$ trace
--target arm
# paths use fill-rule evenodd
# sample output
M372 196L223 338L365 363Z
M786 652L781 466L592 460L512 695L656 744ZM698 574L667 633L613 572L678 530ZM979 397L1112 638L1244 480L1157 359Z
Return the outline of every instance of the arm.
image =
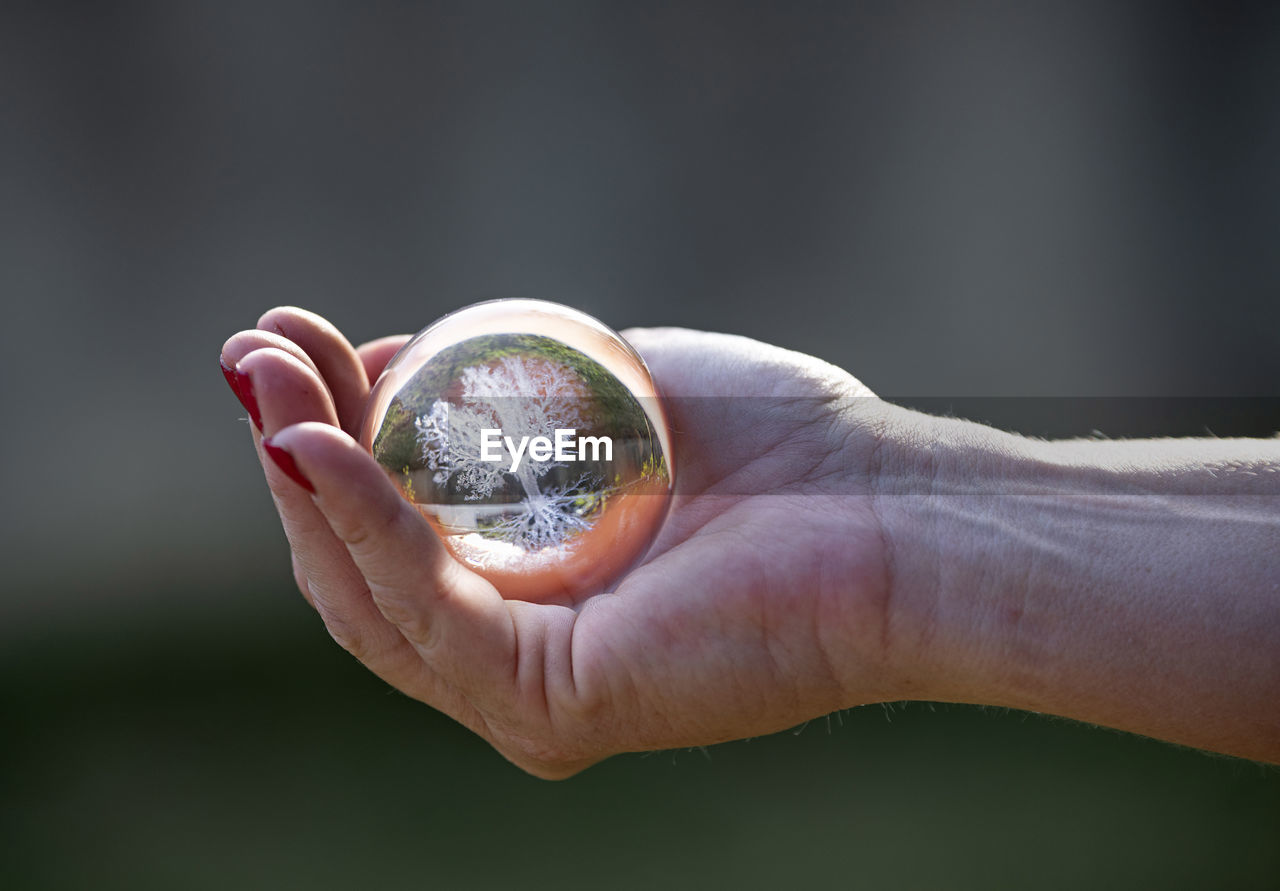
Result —
M876 501L886 534L893 584L887 640L895 661L921 667L921 697L1007 706L1066 716L1225 753L1280 762L1280 440L1034 441L961 421L890 411Z
M911 698L985 703L1051 712L1247 757L1280 761L1280 549L1276 442L1037 443L970 423L929 417L885 404L844 372L818 360L742 338L670 329L627 332L671 400L680 491L654 549L613 589L568 606L504 600L492 586L457 563L350 433L374 378L403 337L355 348L328 322L296 309L276 309L226 343L221 361L254 422L250 429L292 550L297 584L337 642L391 685L463 722L521 768L544 777L564 777L616 752L698 745L776 731L844 706Z

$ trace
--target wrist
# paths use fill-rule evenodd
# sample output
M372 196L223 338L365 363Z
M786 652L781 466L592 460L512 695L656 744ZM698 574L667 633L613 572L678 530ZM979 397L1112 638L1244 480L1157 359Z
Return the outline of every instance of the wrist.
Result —
M978 703L1047 712L1245 757L1280 760L1280 663L1274 655L1280 605L1273 593L1280 570L1280 471L1280 443L1264 440L1189 440L1055 443L1026 439L972 423L900 411L889 413L874 490L889 568L884 650L913 698Z
M1031 569L1011 532L1026 520L1010 512L1022 506L1014 496L1044 482L1033 441L972 422L928 415L890 405L886 410L873 480L873 504L884 543L887 591L883 630L883 656L901 682L904 698L1014 705L1024 668L1016 655L1017 646L1005 639L1010 626L1017 626L1023 608L1016 580L1025 580Z

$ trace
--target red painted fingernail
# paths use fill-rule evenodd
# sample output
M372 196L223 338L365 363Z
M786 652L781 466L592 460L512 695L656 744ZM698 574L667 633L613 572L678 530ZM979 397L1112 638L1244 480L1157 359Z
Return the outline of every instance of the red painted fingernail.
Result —
M235 381L233 388L244 407L248 412L252 421L261 433L263 429L262 419L250 376L237 368L232 371Z
M240 394L235 369L227 364L224 359L220 356L219 362L222 373L233 393L239 400Z
M292 455L286 450L276 445L268 438L263 438L262 443L263 448L283 473L311 494L315 494L314 486L298 467Z

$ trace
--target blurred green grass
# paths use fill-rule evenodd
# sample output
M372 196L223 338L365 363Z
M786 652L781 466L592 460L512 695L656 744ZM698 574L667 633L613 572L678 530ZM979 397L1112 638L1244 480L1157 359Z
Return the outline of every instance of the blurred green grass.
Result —
M409 887L474 888L766 888L802 885L982 889L1039 887L1280 888L1280 771L1064 721L997 710L917 703L866 707L812 722L801 731L692 751L621 755L561 784L529 779L445 717L388 689L330 642L316 618L284 591L263 591L264 610L254 616L198 617L177 605L142 622L60 630L54 638L10 644L0 659L0 702L4 710L0 888L168 889Z

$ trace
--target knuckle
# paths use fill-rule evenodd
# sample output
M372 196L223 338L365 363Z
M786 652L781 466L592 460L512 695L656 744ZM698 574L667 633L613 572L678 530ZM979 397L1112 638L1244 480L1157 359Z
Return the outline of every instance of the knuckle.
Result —
M341 648L361 662L365 662L373 655L367 639L359 625L348 620L340 614L317 605L326 629L331 637Z
M413 604L405 600L403 594L397 594L395 598L379 597L375 593L375 602L379 611L387 621L398 628L402 634L412 642L423 645L430 641L432 625L422 611Z
M376 508L350 517L347 522L340 523L335 531L353 553L363 553L376 550L394 530L402 512L400 503L388 500L379 503Z

